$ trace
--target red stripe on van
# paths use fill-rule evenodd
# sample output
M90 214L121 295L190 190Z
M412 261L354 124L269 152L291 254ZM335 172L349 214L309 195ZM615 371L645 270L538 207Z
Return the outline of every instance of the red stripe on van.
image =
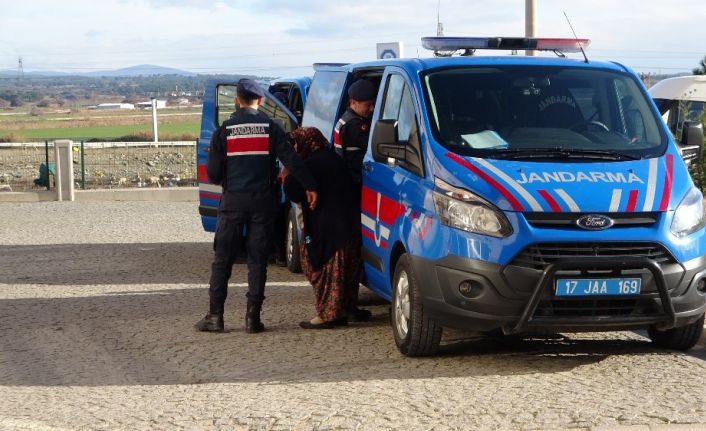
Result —
M450 159L473 172L499 191L508 201L514 210L518 211L522 211L523 207L517 199L504 187L498 182L480 169L461 157L453 153L449 152L445 156Z
M208 183L209 181L206 169L206 165L204 164L199 164L198 167L198 180L199 182Z
M666 154L666 167L665 178L662 195L659 207L659 211L666 211L668 208L671 195L673 170L673 154Z
M221 194L209 192L199 192L199 196L207 199L218 200L220 200L222 196Z
M362 228L361 231L363 236L364 236L374 242L376 241L374 233L369 230L365 228ZM383 239L381 239L380 243L380 247L386 249L387 247L387 242Z
M630 190L626 209L627 212L634 212L635 210L636 205L638 196L638 190L634 189L635 190Z
M553 212L560 212L561 208L548 191L544 190L538 190L538 192L547 202Z

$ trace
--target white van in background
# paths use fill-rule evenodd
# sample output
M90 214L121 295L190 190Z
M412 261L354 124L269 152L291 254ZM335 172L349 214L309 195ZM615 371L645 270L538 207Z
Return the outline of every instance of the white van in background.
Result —
M666 124L676 139L682 143L682 153L688 165L691 159L689 155L689 148L697 143L689 142L689 136L683 136L684 123L688 122L692 126L698 127L706 121L706 75L691 75L671 78L660 81L647 90L655 102Z

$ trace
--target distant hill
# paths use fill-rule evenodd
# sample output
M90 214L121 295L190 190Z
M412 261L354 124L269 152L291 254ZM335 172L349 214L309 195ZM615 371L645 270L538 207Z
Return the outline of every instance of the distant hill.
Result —
M82 74L80 75L97 77L101 76L114 77L118 76L123 77L145 76L164 75L196 76L194 73L178 69L165 67L154 65L138 65L125 68L113 70L90 72Z
M144 76L167 75L190 76L197 76L194 73L178 69L153 65L149 65L145 64L112 70L85 72L86 73L76 72L72 73L57 71L25 71L24 75L29 77L42 76L56 77L57 76L77 76L100 77L131 77ZM17 76L17 70L6 69L0 71L0 77L5 78L13 78Z

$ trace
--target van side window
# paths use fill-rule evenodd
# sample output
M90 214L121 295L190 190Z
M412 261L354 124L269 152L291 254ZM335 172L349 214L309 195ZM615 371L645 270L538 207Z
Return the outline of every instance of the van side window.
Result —
M217 96L216 123L218 127L226 120L228 119L235 110L235 105L234 100L236 93L236 85L219 85L216 88Z
M414 150L409 153L407 159L401 162L401 166L420 176L423 176L423 166L421 156L421 149L418 136L418 132L414 104L410 90L406 84L404 79L401 75L393 74L388 77L382 111L382 119L393 120L397 120L399 140L411 146Z
M342 89L346 80L347 72L343 71L317 71L311 87L305 108L304 117L302 123L305 126L318 128L327 139L331 141L334 126L339 116L339 107Z

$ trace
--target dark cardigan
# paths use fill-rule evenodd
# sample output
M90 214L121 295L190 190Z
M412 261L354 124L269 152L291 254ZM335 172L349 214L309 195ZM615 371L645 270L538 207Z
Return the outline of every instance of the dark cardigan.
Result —
M304 162L318 185L318 200L316 208L312 211L307 207L305 191L301 184L291 175L287 176L284 185L284 191L293 202L302 203L304 218L304 237L312 268L317 271L331 258L335 251L340 249L354 241L358 241L360 234L360 203L355 201L360 199L359 186L349 174L346 163L331 149L321 149L310 155Z

